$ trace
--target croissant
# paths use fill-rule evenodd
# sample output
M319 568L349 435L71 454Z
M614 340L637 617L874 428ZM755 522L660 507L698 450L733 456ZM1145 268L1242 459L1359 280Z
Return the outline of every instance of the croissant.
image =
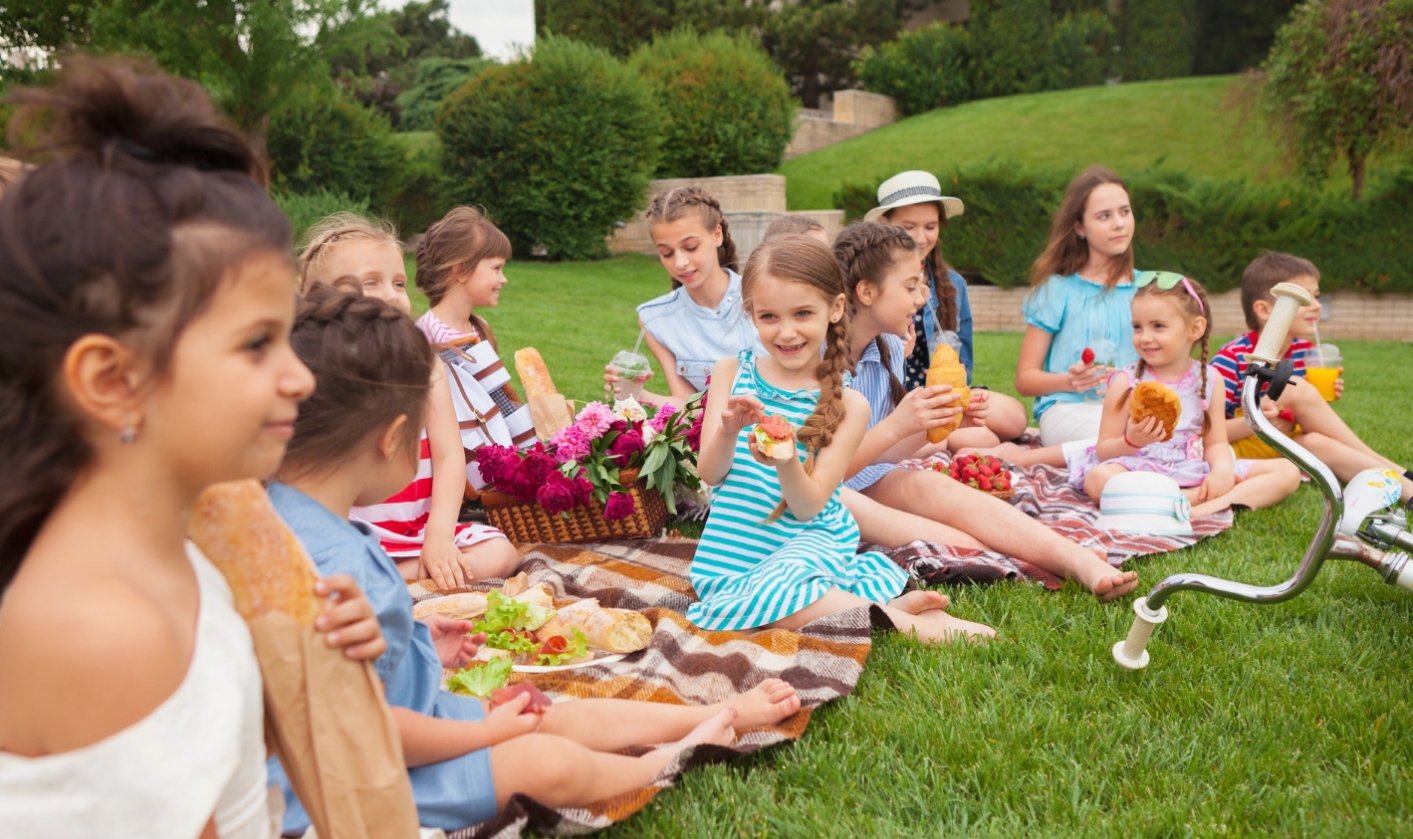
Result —
M1161 382L1153 381L1142 381L1135 386L1130 398L1130 418L1133 423L1138 423L1150 416L1157 417L1165 429L1164 442L1172 439L1181 411L1180 398L1176 392Z
M926 381L926 386L951 385L954 392L960 393L960 399L952 404L963 409L963 413L958 413L943 424L929 429L927 433L928 442L934 444L943 442L949 435L959 427L970 402L970 390L967 384L967 376L965 367L952 347L943 344L933 353Z

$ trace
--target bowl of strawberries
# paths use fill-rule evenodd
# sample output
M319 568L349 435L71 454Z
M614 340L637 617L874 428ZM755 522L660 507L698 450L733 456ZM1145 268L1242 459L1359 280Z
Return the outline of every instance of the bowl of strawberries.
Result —
M1011 475L1005 464L997 458L986 455L973 454L954 457L949 464L934 463L932 468L966 485L1002 499L1010 499L1014 494Z

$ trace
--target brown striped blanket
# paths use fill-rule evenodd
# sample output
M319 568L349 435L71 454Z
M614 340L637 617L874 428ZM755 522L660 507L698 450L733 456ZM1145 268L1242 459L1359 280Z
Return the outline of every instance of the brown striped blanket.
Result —
M582 546L524 545L522 567L532 583L547 583L558 598L598 598L603 606L641 610L655 627L648 648L621 661L549 674L522 676L553 697L609 697L695 705L714 703L751 688L766 678L780 677L794 685L802 699L802 710L779 725L740 731L734 747L703 746L684 754L643 790L585 808L555 810L519 795L492 821L453 833L451 839L513 839L523 832L558 835L580 834L604 828L637 812L688 767L747 754L802 736L815 707L853 692L871 648L872 625L891 626L879 610L858 609L812 623L797 632L771 630L752 634L704 631L687 622L681 614L695 598L687 573L696 541L660 540L606 543Z

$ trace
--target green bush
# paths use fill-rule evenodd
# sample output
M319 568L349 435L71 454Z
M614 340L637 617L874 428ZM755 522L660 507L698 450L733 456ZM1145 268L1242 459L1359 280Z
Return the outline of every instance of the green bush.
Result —
M388 190L379 202L381 208L398 227L404 238L420 232L444 215L455 203L449 196L447 179L443 173L442 146L433 132L410 132L394 135L406 156L395 190Z
M650 83L662 115L662 157L657 170L659 177L706 177L769 172L777 167L791 136L796 105L784 78L755 38L718 32L703 35L691 29L679 29L637 49L629 60L629 66Z
M494 63L490 59L478 58L455 59L439 57L422 58L415 62L415 74L412 86L397 96L396 103L401 112L401 128L406 131L428 131L433 129L437 109L445 97Z
M403 155L392 139L392 131L386 117L360 105L332 86L302 89L272 115L267 138L273 188L277 191L300 193L328 192L375 200L398 175Z
M370 204L367 198L355 198L343 193L335 193L323 190L306 193L274 193L273 199L276 204L289 218L293 229L296 242L301 239L305 231L320 219L336 212L346 211L365 216L370 213Z
M491 68L447 97L436 120L454 200L484 205L523 258L542 248L550 258L582 259L606 256L605 237L616 221L629 218L643 203L650 173L656 170L661 119L648 83L605 50L555 37L540 38L531 58Z
M884 44L879 48L865 47L855 69L867 90L893 97L902 115L913 115L941 107L963 103L971 98L971 82L968 72L969 42L967 29L945 23L933 23L899 35L898 39Z
M1130 81L1183 77L1191 74L1194 61L1196 29L1196 0L1124 0L1121 17L1123 78Z
M1236 287L1246 265L1264 249L1288 251L1311 259L1322 270L1322 289L1365 288L1383 291L1413 291L1413 167L1406 167L1373 183L1365 200L1356 202L1325 193L1290 187L1201 178L1155 170L1126 176L1137 221L1136 261L1139 268L1183 271L1199 279L1217 293ZM939 175L966 204L966 214L951 220L940 236L947 260L964 273L1004 287L1026 285L1031 264L1044 247L1051 216L1074 172L988 165L967 167ZM835 196L835 206L853 218L875 205L876 184L846 184Z
M972 0L969 25L971 46L972 90L976 99L1039 91L1046 87L1051 38L1051 14L1049 0Z
M1103 84L1114 71L1116 48L1118 41L1117 32L1107 17L1100 12L1089 10L1067 15L1054 26L1051 39L1051 55L1047 88L1064 89Z

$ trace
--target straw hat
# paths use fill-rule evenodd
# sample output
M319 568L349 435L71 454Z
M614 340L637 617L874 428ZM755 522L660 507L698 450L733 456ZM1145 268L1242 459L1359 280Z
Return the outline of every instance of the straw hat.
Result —
M1100 501L1101 516L1096 524L1097 528L1147 535L1191 535L1190 502L1173 479L1165 475L1147 472L1124 472L1114 476L1105 484Z
M866 213L865 220L871 222L880 220L884 214L896 208L920 203L941 202L946 218L963 215L964 205L960 199L943 194L938 179L931 173L918 170L910 170L891 177L878 186L877 199L880 205Z

